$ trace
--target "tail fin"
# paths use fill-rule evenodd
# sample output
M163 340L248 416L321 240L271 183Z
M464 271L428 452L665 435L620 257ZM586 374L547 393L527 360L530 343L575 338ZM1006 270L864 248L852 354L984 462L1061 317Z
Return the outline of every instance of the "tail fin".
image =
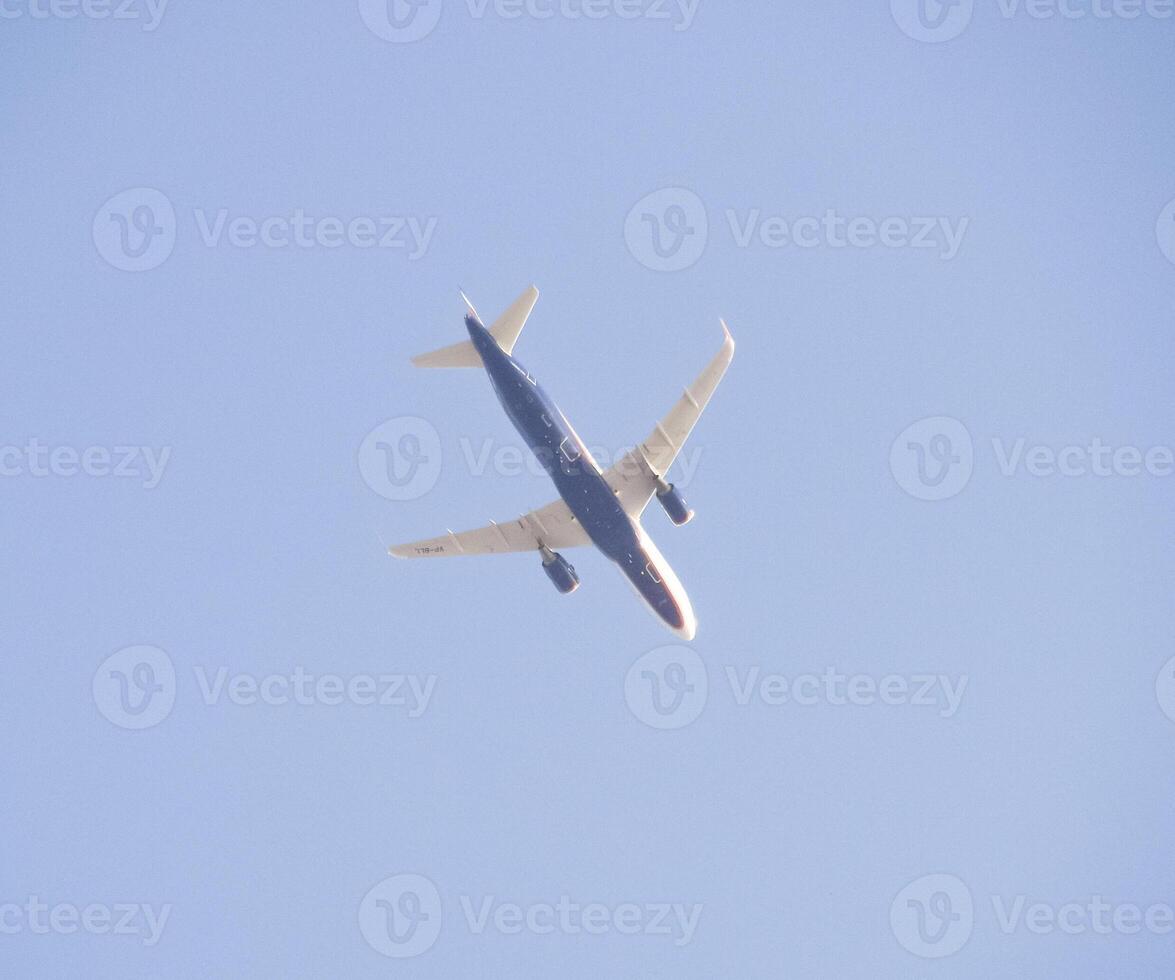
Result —
M539 295L537 288L531 285L515 301L489 328L489 332L506 353L511 353ZM471 341L466 340L413 358L412 363L421 368L443 368L482 367L482 361ZM463 297L473 316L478 315L462 292Z

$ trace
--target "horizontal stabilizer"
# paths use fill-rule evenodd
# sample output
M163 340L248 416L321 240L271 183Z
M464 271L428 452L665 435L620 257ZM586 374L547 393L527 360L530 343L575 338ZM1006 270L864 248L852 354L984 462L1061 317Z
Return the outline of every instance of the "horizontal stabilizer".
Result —
M539 295L537 288L532 285L525 290L503 314L487 329L504 352L511 353ZM411 363L420 368L475 368L483 366L482 359L471 341L466 340L414 357ZM462 292L464 299L474 317L480 318Z
M482 367L483 363L479 354L471 341L465 340L412 358L412 362L415 366L423 368L473 368Z

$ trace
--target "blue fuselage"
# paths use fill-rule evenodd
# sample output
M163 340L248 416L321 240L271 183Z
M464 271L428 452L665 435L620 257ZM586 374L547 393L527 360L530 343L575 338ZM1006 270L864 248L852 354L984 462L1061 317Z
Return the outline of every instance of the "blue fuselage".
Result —
M551 478L561 496L598 549L619 566L641 596L671 628L681 629L685 621L683 610L643 544L637 526L621 506L602 473L559 408L521 363L501 349L487 329L471 314L464 318L472 340L480 355L499 400L513 424Z

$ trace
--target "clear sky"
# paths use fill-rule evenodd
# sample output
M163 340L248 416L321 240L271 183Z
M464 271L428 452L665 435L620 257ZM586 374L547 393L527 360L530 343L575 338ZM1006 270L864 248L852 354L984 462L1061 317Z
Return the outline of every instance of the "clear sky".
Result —
M1174 20L1162 0L822 2L407 0L301 4L2 0L0 513L6 557L0 683L5 801L0 849L0 974L13 977L1158 977L1172 962L1175 679L1172 602L1172 313L1175 301L1175 125L1171 108ZM480 373L415 371L410 356L463 338L458 286L491 318L532 281L543 293L516 351L602 458L643 438L719 346L721 315L739 343L732 367L691 440L680 480L697 520L677 530L654 504L644 523L688 589L701 626L688 648L661 629L602 555L569 551L584 585L560 597L531 555L395 563L383 545L511 518L552 498Z

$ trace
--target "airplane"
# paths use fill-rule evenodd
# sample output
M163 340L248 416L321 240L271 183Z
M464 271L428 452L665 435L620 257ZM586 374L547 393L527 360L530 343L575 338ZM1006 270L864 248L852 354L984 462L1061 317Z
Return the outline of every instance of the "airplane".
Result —
M579 588L579 575L559 550L592 545L617 565L653 614L679 638L693 640L698 622L682 583L641 525L641 516L654 495L674 525L682 526L695 516L678 490L664 478L731 363L735 345L725 321L720 321L724 336L721 349L644 441L608 470L602 470L559 408L512 352L540 293L532 284L488 329L462 292L468 311L463 320L471 338L411 359L420 368L484 368L503 409L558 489L560 499L511 521L391 547L389 554L404 559L526 552L539 553L546 574L560 593L569 594Z

